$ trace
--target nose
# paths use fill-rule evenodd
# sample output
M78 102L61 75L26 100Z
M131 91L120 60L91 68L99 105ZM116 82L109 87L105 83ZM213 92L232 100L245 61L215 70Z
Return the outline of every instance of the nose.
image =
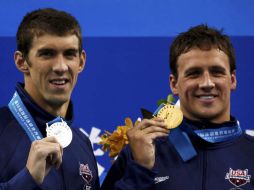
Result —
M200 88L205 90L209 90L215 87L215 84L212 79L209 73L207 72L205 72L199 84L199 86Z
M60 55L56 58L54 65L53 63L53 71L58 74L61 74L66 72L67 70L68 72L68 65L64 57Z

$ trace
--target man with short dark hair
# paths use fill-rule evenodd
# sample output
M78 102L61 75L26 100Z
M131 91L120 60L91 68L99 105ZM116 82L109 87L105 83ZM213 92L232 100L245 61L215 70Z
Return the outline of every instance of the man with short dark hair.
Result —
M76 84L79 73L84 69L86 57L85 51L82 48L82 41L81 30L78 21L71 15L65 12L49 8L32 11L27 14L23 19L18 29L17 36L17 50L14 55L16 66L24 75L24 83L18 83L16 87L16 91L8 106L0 108L0 189L17 190L33 190L37 189L58 190L66 189L73 190L79 190L84 189L88 190L99 189L99 181L96 162L90 142L88 138L76 128L72 128L73 116L73 106L71 102L71 94Z
M225 190L254 189L253 177L254 173L254 165L252 164L254 157L254 138L248 135L242 131L236 118L233 117L230 112L230 103L231 91L235 90L237 84L235 58L233 47L228 36L216 29L203 25L198 25L177 36L173 42L170 49L170 63L171 73L169 78L171 90L173 94L179 97L180 103L180 108L183 114L183 120L179 127L168 130L168 123L163 121L172 122L167 114L170 113L172 119L178 120L180 117L177 111L168 111L173 107L167 106L162 113L159 111L154 114L166 113L162 119L157 118L147 119L143 119L140 124L134 127L127 132L129 142L129 146L121 152L111 168L102 186L102 190L130 190L134 189L143 190L212 190L216 189L221 190Z

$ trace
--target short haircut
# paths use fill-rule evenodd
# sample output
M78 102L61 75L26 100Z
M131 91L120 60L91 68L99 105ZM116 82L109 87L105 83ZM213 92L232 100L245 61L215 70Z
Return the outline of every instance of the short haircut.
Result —
M214 28L212 28L206 25L202 24L194 27L192 27L187 31L179 34L174 40L171 45L170 50L170 59L169 57L170 62L170 66L171 72L176 78L178 77L177 68L177 62L180 55L189 51L194 48L198 48L202 50L209 50L213 48L217 48L225 53L228 57L229 58L230 70L231 74L235 69L236 71L235 55L233 46L228 35L223 34L223 30L218 30Z
M16 33L17 50L22 52L23 56L27 57L30 50L34 38L39 37L46 34L61 36L72 35L76 35L79 41L79 52L83 51L82 50L82 43L81 28L77 20L73 16L68 13L54 9L50 8L46 8L44 9L40 9L27 13L24 17L18 28L17 35Z

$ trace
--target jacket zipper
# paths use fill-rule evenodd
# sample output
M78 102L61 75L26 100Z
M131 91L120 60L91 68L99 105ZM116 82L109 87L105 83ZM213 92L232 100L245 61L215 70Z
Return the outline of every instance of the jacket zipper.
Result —
M204 151L203 156L203 169L202 173L203 171L202 176L202 180L203 178L202 183L202 190L206 190L206 185L207 171L207 153L208 152Z

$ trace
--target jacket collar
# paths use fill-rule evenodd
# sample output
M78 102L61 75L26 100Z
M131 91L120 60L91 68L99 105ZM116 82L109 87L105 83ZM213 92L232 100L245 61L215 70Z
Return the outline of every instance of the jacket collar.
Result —
M211 122L208 120L201 120L195 121L197 120L191 120L185 117L183 120L183 124L186 124L194 130L201 129L218 129L224 127L231 127L236 126L238 121L232 116L230 116L230 121L226 121L222 123L215 123Z
M25 90L24 88L24 84L22 83L17 83L16 88L16 90L25 106L33 118L37 126L41 132L44 137L46 136L46 122L47 124L50 120L51 121L57 117L49 113L39 106L30 96ZM73 106L71 100L68 108L67 113L65 120L68 124L69 125L71 125L73 121L74 116L73 115Z

